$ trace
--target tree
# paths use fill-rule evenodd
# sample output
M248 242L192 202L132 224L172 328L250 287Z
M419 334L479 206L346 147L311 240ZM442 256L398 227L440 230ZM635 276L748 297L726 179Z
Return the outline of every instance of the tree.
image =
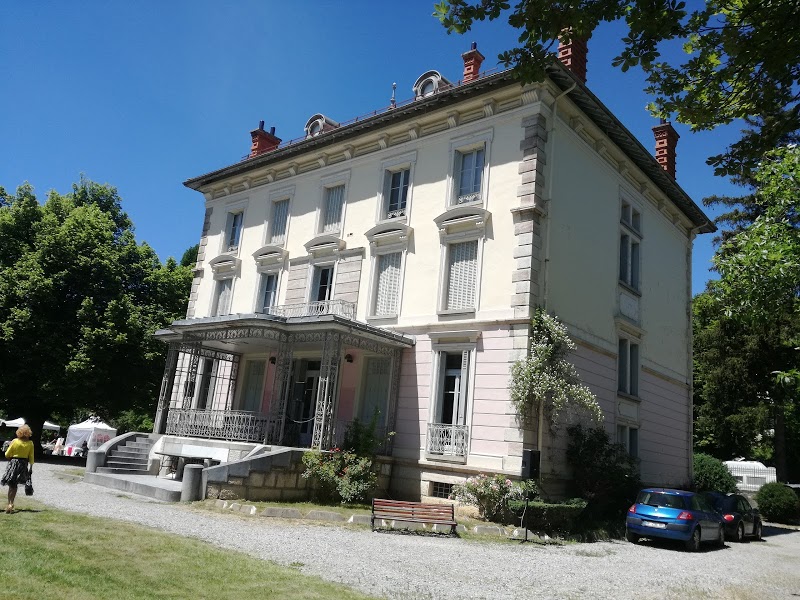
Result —
M574 365L567 360L567 356L575 347L565 326L541 309L537 309L532 320L531 346L527 356L513 364L511 370L510 393L511 401L522 423L529 423L549 417L551 424L556 424L561 413L567 410L576 409L586 413L596 422L602 422L602 412L593 393L582 383Z
M192 277L190 268L181 267L171 258L163 266L150 246L135 242L132 223L121 207L121 200L115 188L83 179L65 196L52 191L44 204L39 204L30 185L23 185L0 206L0 364L4 365L0 383L0 408L10 415L25 417L38 439L43 421L52 417L68 419L79 413L92 412L109 419L124 410L153 411L165 355L163 345L152 337L153 332L184 313Z
M184 252L182 256L179 264L184 267L189 267L194 268L196 263L199 249L199 244L195 244L195 245L189 248Z
M740 119L748 126L741 139L721 154L708 158L720 175L743 174L753 168L763 153L777 146L800 140L800 40L796 34L796 17L800 10L797 0L711 0L689 12L683 0L659 0L655 2L612 0L588 0L580 2L555 2L548 0L518 0L514 7L506 0L443 0L434 7L434 14L448 31L462 34L470 30L476 22L506 17L510 26L519 32L517 46L499 54L499 60L507 66L514 66L523 82L541 81L544 77L546 65L553 59L552 51L559 37L587 39L600 24L624 19L627 27L623 50L611 63L625 71L634 66L642 67L647 79L646 92L655 97L649 107L654 116L668 118L674 114L679 122L690 125L693 130L705 130ZM665 52L671 45L680 46L685 56L683 60L664 58L678 53Z
M800 148L788 146L768 152L754 170L750 179L754 193L744 198L740 208L732 198L723 199L726 206L734 208L722 218L733 227L722 235L714 262L721 279L710 283L706 292L695 300L695 344L696 442L724 459L734 454L749 456L760 453L774 462L780 478L800 475L800 408L798 404L800 353L800 226L798 222L798 198L800 194Z

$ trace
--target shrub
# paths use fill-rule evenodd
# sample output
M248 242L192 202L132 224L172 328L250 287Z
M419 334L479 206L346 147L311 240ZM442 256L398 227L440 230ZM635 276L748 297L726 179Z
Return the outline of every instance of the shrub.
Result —
M693 486L696 491L718 491L726 493L737 492L736 480L725 465L719 460L707 454L699 453L695 453L693 459L693 469L694 473Z
M466 479L465 484L457 484L453 486L450 498L478 508L480 517L486 520L499 521L504 519L509 509L508 502L514 500L522 500L527 493L529 498L538 496L536 485L533 481L514 482L499 473L492 476L482 474Z
M772 482L762 486L756 494L755 499L761 514L767 520L782 523L786 523L795 520L800 512L800 503L796 494L791 488L780 483Z
M524 514L524 526L531 531L544 532L549 534L564 533L569 533L575 530L580 518L587 506L587 501L577 498L561 503L529 502L527 510ZM525 509L524 502L515 501L508 503L518 518L522 517Z
M566 429L570 439L566 454L567 459L573 471L572 491L574 495L587 501L586 515L593 519L603 519L621 516L634 500L641 486L638 469L638 460L628 454L622 445L612 443L606 431L601 427L585 428L580 425L574 425Z
M377 485L377 476L372 467L374 462L368 457L360 457L355 453L335 448L331 451L312 450L304 453L302 459L306 469L302 477L315 479L319 486L316 491L317 500L323 503L352 503L365 501Z

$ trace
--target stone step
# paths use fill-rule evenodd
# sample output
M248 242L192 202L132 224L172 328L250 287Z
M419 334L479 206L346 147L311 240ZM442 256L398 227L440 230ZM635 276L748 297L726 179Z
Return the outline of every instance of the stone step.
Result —
M121 447L120 448L114 449L109 453L109 456L116 456L132 458L146 459L149 455L149 453L140 449L129 449Z
M98 467L97 470L98 473L116 474L137 474L146 475L150 472L145 468L125 468L117 467L105 466L103 467Z
M133 442L129 441L122 445L122 447L131 448L136 448L148 451L153 447L153 443L149 441L143 442L145 441L137 441Z
M146 467L148 462L149 461L145 461L126 459L119 459L115 457L109 457L106 461L106 466L117 466L121 467L130 466L135 468Z
M140 474L133 475L130 479L108 472L100 472L102 468L96 473L87 473L84 478L85 482L157 499L169 502L179 502L181 493L181 483L154 477L144 477Z

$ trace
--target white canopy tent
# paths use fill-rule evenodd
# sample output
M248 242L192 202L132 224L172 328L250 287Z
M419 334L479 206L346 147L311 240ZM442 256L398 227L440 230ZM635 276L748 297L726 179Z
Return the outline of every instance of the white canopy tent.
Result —
M69 426L65 443L65 453L70 456L82 447L84 441L87 442L89 450L95 449L114 437L116 437L117 430L96 418L91 418L81 423L74 424Z
M25 420L22 418L16 418L18 419L4 420L0 420L0 426L11 427L17 428L25 424ZM49 421L45 421L43 425L43 430L60 431L60 426Z

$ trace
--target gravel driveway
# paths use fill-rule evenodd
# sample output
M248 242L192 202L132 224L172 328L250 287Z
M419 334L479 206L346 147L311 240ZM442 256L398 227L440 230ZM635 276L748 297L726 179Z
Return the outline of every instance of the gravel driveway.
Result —
M220 546L286 565L302 563L301 571L341 583L378 597L449 599L545 598L618 599L652 597L654 593L660 598L724 598L749 599L800 597L800 531L766 527L764 541L741 544L727 543L724 549L706 549L696 554L685 553L676 546L618 542L545 546L499 541L479 541L371 532L367 529L329 525L308 525L220 512L195 510L185 505L168 504L80 482L66 481L54 476L64 465L36 464L36 500L62 509L141 524L176 534L198 538Z

